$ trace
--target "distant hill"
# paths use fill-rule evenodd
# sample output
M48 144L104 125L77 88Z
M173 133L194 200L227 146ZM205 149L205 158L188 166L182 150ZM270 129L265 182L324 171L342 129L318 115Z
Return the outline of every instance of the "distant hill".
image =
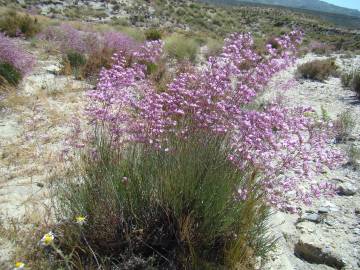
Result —
M340 7L323 1L317 0L206 0L206 2L221 4L233 4L231 5L245 3L261 4L270 5L283 6L292 8L303 9L322 12L340 14L349 16L353 16L360 17L360 12L359 10Z

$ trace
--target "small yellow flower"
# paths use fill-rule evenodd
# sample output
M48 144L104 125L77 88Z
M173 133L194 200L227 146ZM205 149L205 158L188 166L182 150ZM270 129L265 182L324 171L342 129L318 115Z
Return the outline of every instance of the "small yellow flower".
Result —
M14 270L17 270L24 269L25 265L23 262L17 262L16 261Z
M45 234L40 241L41 244L45 246L48 246L52 244L55 238L54 234L52 232L48 232L50 233Z
M82 225L86 222L86 217L84 216L79 215L81 216L76 216L75 219L77 224Z

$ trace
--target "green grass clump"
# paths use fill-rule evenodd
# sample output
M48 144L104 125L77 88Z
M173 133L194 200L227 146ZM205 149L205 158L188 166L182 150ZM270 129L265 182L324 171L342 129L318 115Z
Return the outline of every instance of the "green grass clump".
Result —
M87 59L85 55L77 52L69 52L63 56L61 73L65 75L74 75L76 79L81 79L85 78L84 72L84 68L87 62Z
M146 29L145 34L146 40L158 40L162 39L162 35L161 31L157 30L159 29L152 28L147 30Z
M297 71L298 74L301 78L315 80L319 81L323 81L327 79L331 76L333 76L337 75L338 66L336 64L334 60L335 59L326 59L324 60L315 60L298 66Z
M351 84L351 88L360 98L360 70L356 70L358 71L354 72Z
M0 61L0 77L1 77L7 81L10 85L16 86L21 81L22 77L21 73L13 66L10 64L6 62L1 63Z
M337 140L340 141L345 141L351 134L353 130L356 125L356 122L354 117L350 110L349 110L342 112L334 123L334 126L337 130Z
M28 38L33 37L41 31L41 27L37 19L32 17L27 14L20 14L14 11L10 11L5 13L0 20L0 31L4 32L7 35L11 37L15 37L21 34Z
M356 93L356 95L360 97L360 71L359 69L354 71L346 73L343 73L341 77L341 81L343 86L349 88Z
M258 256L264 258L274 245L274 239L268 236L268 226L269 208L264 204L263 195L257 185L258 174L256 170L241 171L236 169L227 158L229 149L223 138L199 134L186 141L169 140L169 150L158 150L140 145L134 145L120 151L109 145L104 141L98 141L96 154L84 155L80 164L66 181L60 181L56 188L56 212L60 225L53 228L54 233L59 236L55 244L61 255L55 250L51 253L57 263L62 260L78 269L111 269L106 267L111 266L121 269L254 269L255 260ZM240 186L247 186L249 194L245 201L236 198L236 191ZM80 215L86 217L86 224L80 225L74 222L75 217ZM35 252L26 259L38 258L40 254Z
M342 73L341 78L341 82L343 86L347 88L351 86L353 75L352 71L347 73Z
M180 34L174 34L170 36L165 40L165 49L169 56L178 60L181 61L187 60L188 61L195 62L197 54L199 50L199 46L197 42L193 39L189 37L186 37Z
M71 66L71 67L75 68L79 68L84 65L85 65L86 61L86 57L82 54L77 52L68 52L67 54L67 58Z

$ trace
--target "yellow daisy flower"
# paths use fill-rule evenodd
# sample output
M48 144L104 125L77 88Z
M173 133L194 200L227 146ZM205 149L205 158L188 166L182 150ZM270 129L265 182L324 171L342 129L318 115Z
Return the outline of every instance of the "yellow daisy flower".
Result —
M80 225L82 225L86 222L86 218L87 217L83 216L79 215L81 216L76 216L75 219L76 223Z
M17 262L16 261L14 270L18 270L23 269L25 268L25 264L22 262Z
M45 234L40 241L41 244L45 246L48 246L52 244L55 238L55 236L52 232L48 232L50 233Z

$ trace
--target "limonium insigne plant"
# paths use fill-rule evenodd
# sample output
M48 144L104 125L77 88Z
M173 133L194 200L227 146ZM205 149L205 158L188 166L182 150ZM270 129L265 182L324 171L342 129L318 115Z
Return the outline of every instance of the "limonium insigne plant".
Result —
M35 63L35 59L32 55L21 48L10 38L6 36L2 33L0 33L0 63L5 64L11 65L22 77L28 74L32 69ZM5 77L4 74L0 74Z
M112 67L101 71L97 88L88 92L89 103L86 112L94 129L93 137L87 137L85 144L77 141L76 146L87 146L73 179L59 182L57 191L57 214L60 221L67 221L52 230L58 235L58 247L74 268L109 269L114 266L123 269L255 269L256 258L265 259L267 254L274 246L274 240L268 233L269 205L283 211L295 212L300 203L310 204L313 198L334 193L334 186L310 181L313 175L342 161L342 155L331 146L332 127L330 122L321 120L310 107L289 108L274 102L260 108L254 106L257 97L275 74L293 64L303 34L299 31L274 39L266 47L266 54L255 53L253 38L250 34L232 34L225 41L222 51L218 56L210 57L206 65L200 67L186 66L161 92L148 72L148 66L163 61L163 41L149 41L129 54L120 51L114 55ZM80 227L77 216L86 217Z
M168 86L167 91L159 93L147 77L142 60L156 61L161 55L161 50L152 52L152 59L148 59L139 53L134 53L134 58L141 56L130 65L121 53L114 56L115 63L111 69L104 69L101 73L97 88L87 94L91 101L87 112L93 123L101 124L107 131L110 139L114 145L121 145L130 142L141 142L159 149L168 149L168 135L172 134L184 140L196 130L203 130L213 134L226 136L231 143L232 151L228 157L238 169L243 170L252 167L264 175L258 182L266 195L268 203L281 210L294 212L299 202L310 203L313 198L333 192L334 187L328 184L312 182L312 174L319 172L328 166L333 167L340 163L343 156L329 145L334 134L331 123L323 122L315 117L312 108L287 108L274 103L261 110L248 110L246 105L255 100L275 73L284 69L294 62L296 58L297 47L301 40L302 32L294 31L289 34L276 39L277 46L266 45L267 55L258 55L253 48L253 40L250 34L233 34L227 39L220 55L209 59L207 65L178 75Z

